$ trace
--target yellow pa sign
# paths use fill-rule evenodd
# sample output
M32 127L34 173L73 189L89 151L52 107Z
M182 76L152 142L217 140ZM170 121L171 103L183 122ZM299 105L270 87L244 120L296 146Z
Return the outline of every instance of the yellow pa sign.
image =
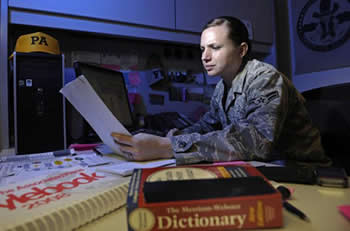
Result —
M49 46L47 40L48 39L44 36L32 36L30 37L32 41L31 44L32 45L42 45Z
M41 52L53 54L60 54L59 44L57 40L51 36L41 32L37 32L35 33L23 35L18 38L16 42L15 51L18 52L22 52L26 53L33 52ZM12 58L12 55L9 57Z

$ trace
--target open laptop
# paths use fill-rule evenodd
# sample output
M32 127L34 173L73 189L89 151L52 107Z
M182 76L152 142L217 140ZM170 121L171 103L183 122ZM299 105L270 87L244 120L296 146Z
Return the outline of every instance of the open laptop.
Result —
M112 113L130 133L134 134L136 133L143 132L162 136L166 135L163 132L149 129L139 129L133 115L129 101L128 94L123 73L91 64L80 62L74 62L73 65L77 76L84 75L85 77L93 87L97 94L102 100Z

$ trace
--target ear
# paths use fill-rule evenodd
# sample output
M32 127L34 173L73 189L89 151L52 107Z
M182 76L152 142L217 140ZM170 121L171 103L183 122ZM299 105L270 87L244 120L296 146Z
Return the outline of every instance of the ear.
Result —
M247 43L246 42L242 42L240 45L240 57L242 58L247 54L248 50L248 48L249 48Z

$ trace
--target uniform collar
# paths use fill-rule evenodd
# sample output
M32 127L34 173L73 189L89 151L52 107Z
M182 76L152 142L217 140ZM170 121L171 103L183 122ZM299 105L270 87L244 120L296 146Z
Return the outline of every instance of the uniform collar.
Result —
M231 87L232 92L237 93L242 93L246 77L247 71L248 68L246 67L250 64L247 63L242 71L233 79Z
M236 77L232 80L232 84L227 96L225 107L225 112L229 108L231 104L234 100L235 98L235 94L241 94L243 91L244 84L246 79L247 71L249 63L248 61L247 63L242 71L236 75ZM223 93L222 92L221 99L221 103L222 101ZM222 80L222 85L224 84ZM222 86L223 88L225 87L223 86Z

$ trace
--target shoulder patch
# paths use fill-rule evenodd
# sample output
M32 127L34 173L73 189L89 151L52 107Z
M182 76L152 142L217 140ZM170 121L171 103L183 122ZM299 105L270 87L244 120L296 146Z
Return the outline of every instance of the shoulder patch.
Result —
M249 101L249 104L253 104L251 103L258 105L264 104L265 105L272 101L274 99L278 97L279 97L279 95L278 91L274 91L265 95L262 95L256 98Z

